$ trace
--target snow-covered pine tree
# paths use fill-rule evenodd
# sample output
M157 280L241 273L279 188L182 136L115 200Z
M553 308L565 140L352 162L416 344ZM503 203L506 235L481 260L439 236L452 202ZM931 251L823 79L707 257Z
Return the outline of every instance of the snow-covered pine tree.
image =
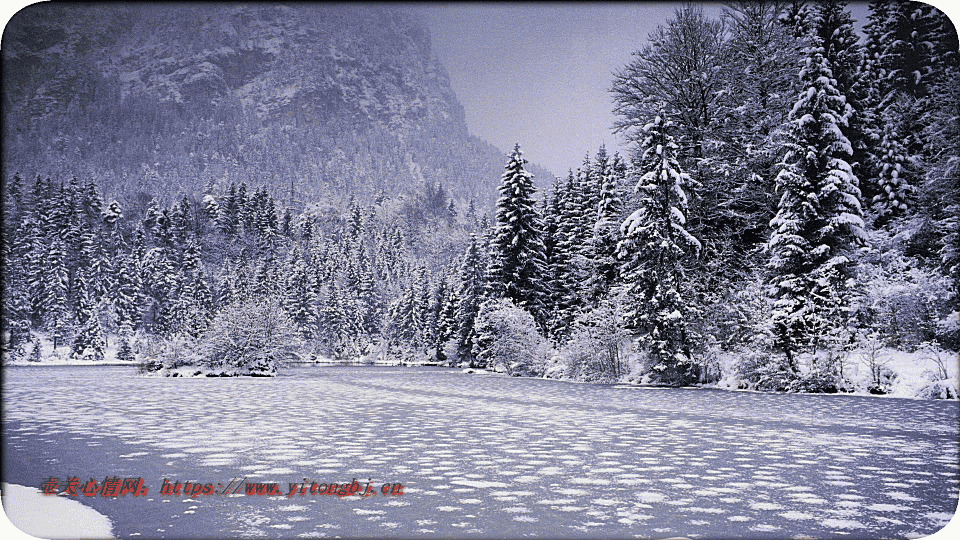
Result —
M92 301L84 275L81 271L76 278L77 300L76 310L77 314L77 331L71 347L73 357L91 360L103 360L106 347L106 343L104 335L96 308L96 303Z
M533 175L524 169L525 162L518 142L509 158L501 179L497 204L496 227L490 250L491 260L487 274L488 286L488 296L510 298L519 306L531 312L541 329L545 327L548 316L546 308L549 293L543 280L545 265L541 218L536 209L534 200L535 188L532 181Z
M130 344L129 339L125 338L121 338L116 358L119 361L128 362L132 362L136 360L136 357Z
M208 326L213 317L213 296L206 281L202 262L200 258L200 247L192 237L187 242L183 254L183 262L180 271L178 296L174 301L175 305L173 309L176 318L174 328L193 337L198 337Z
M844 325L849 291L848 281L853 275L852 249L865 240L858 183L847 160L852 154L850 144L841 129L852 112L849 105L833 84L832 74L820 48L809 47L800 74L803 90L788 117L785 138L785 154L777 180L777 189L781 196L776 216L771 222L772 233L767 246L769 253L769 291L775 302L773 317L777 346L786 354L790 368L796 370L796 353L816 349L819 340L833 329Z
M644 126L634 170L639 206L621 225L622 239L618 247L618 255L625 263L621 271L625 292L630 303L625 319L645 345L653 362L651 375L660 382L668 384L684 384L694 379L698 374L690 354L687 331L688 306L684 294L684 258L696 254L700 248L700 242L685 229L687 200L684 190L691 180L682 170L677 157L678 147L671 134L672 124L662 113Z
M543 200L541 213L543 225L542 241L544 248L545 272L543 278L548 285L550 295L546 303L551 309L551 314L548 323L548 333L554 340L558 339L558 332L563 330L563 314L555 307L561 304L562 299L565 295L564 283L561 279L569 262L567 251L563 247L563 241L564 231L561 225L564 207L566 182L555 177L551 190Z
M960 313L960 67L948 67L939 82L932 87L933 102L927 121L925 137L936 150L929 159L918 198L924 202L922 209L931 219L939 238L938 254L943 273L951 278L952 316L955 321Z
M582 286L589 270L583 252L590 230L586 217L589 212L585 205L585 175L581 169L575 174L571 171L562 190L557 193L560 214L556 219L554 258L556 265L553 269L550 284L552 313L549 327L551 335L556 339L561 340L566 336L573 320L583 307Z
M433 346L435 350L435 360L442 365L448 360L444 350L445 346L452 338L456 321L455 314L456 301L454 293L450 288L447 276L451 272L446 272L440 276L435 290L432 303L435 325Z
M779 20L786 27L790 29L795 38L802 38L808 35L812 24L810 20L811 17L809 8L806 4L806 0L791 0L789 4Z
M862 156L859 172L864 181L861 187L864 200L874 200L881 192L876 183L867 180L878 177L878 150L882 137L883 121L881 117L881 101L886 92L885 74L881 60L882 54L887 45L885 40L890 4L889 0L872 0L869 5L868 22L864 25L865 40L862 47L863 55L856 75L855 90L860 99L859 115L863 132L866 155Z
M887 23L887 33L884 37L885 48L881 56L881 61L886 77L886 91L885 96L889 97L894 92L900 92L914 98L921 98L927 95L935 60L934 43L930 41L932 29L927 24L931 7L921 2L909 1L893 2Z
M283 295L281 303L291 320L298 325L301 336L306 340L312 339L316 335L318 319L317 293L304 261L299 246L294 246L287 259L284 272L285 281Z
M64 344L57 337L65 337L66 324L69 319L69 273L66 262L66 255L63 242L58 238L53 240L45 257L42 276L44 283L42 290L44 295L41 304L41 315L50 328L54 330L54 348Z
M469 242L460 267L458 288L456 294L457 302L455 310L455 335L457 350L457 355L461 362L469 362L470 367L475 367L475 360L472 353L475 343L476 335L474 326L479 307L484 298L485 278L482 261L479 252L477 237L475 233L471 233Z
M878 215L878 221L884 223L891 218L905 213L912 206L911 202L915 194L914 164L905 147L897 131L897 124L893 121L884 123L880 144L876 151L877 185L880 191L872 198L872 203Z
M117 316L117 323L120 334L125 336L132 334L134 330L138 328L140 323L140 315L143 305L141 277L134 264L131 256L125 256L118 264L118 273L116 277L116 287L111 293Z
M818 0L813 10L813 43L824 50L824 59L830 67L838 92L845 97L852 111L842 131L849 141L853 152L850 158L850 165L856 175L860 170L860 165L867 160L870 138L860 113L863 109L863 98L858 80L858 70L863 61L864 52L859 44L850 12L846 8L846 2L834 0Z
M615 169L606 152L605 146L601 145L594 163L594 174L598 179L600 190L597 206L597 218L593 224L590 239L591 267L587 285L587 301L589 305L596 306L602 298L608 294L611 288L619 279L619 263L616 258L617 245L620 239L619 221L623 205L621 190L622 177Z

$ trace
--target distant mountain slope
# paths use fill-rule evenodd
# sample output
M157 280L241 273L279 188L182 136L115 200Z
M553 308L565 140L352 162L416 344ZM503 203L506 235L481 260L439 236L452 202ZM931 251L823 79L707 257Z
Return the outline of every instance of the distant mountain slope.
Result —
M181 4L144 6L36 4L15 15L2 36L5 172L95 178L106 192L136 198L141 193L170 197L240 181L264 185L294 204L322 197L417 191L426 183L443 183L454 196L492 202L506 154L468 133L463 112L444 69L432 51L427 29L403 10L378 6Z

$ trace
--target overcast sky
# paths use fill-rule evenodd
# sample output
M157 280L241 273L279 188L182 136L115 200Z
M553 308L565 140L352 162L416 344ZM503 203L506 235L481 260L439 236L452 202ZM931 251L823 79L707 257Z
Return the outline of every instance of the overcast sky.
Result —
M603 142L611 152L621 147L611 128L614 119L609 91L615 71L629 63L632 52L641 48L649 33L668 19L679 5L675 3L643 3L567 4L456 4L424 7L435 51L449 73L453 87L465 110L469 131L507 152L519 141L526 157L560 176L581 165L587 152L594 153ZM708 13L719 12L719 6L707 7Z
M630 62L632 53L643 47L649 33L672 17L681 2L500 4L437 4L420 6L430 27L434 49L450 75L453 87L466 112L466 118L470 131L507 152L519 141L527 159L538 163L560 177L581 165L587 152L594 153L603 142L610 151L623 148L612 132L613 117L610 92L614 73ZM722 3L703 4L706 16L720 17ZM865 19L867 12L863 4L852 9L855 19Z

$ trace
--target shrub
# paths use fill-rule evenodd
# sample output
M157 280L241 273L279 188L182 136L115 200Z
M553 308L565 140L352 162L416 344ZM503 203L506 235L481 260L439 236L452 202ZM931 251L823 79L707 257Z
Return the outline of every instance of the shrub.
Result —
M202 366L227 374L273 375L284 362L299 358L300 340L297 326L287 315L275 298L267 297L258 297L229 305L220 311L214 318L208 330L200 337L199 348Z
M481 305L475 324L477 337L474 353L480 367L503 372L516 376L541 376L545 370L546 363L552 353L549 342L538 333L536 324L531 314L515 305L508 299L487 300Z
M624 354L630 345L630 333L623 328L621 306L614 300L604 300L594 309L581 314L575 319L570 339L563 346L558 356L563 368L556 367L551 370L561 376L586 381L605 382L619 380L625 373Z

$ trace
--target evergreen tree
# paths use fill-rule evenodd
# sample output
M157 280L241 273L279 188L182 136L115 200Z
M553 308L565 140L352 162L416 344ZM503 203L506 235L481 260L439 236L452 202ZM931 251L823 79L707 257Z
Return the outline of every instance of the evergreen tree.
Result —
M93 360L103 360L106 347L106 343L96 306L90 296L82 271L77 277L77 331L72 344L72 356L76 358L83 358Z
M177 328L188 335L198 337L209 325L213 318L213 295L206 281L205 274L200 256L200 246L191 238L187 243L183 253L183 262L181 270L179 292L174 309L177 317Z
M619 224L623 205L621 190L622 177L614 168L607 155L605 147L601 146L596 157L594 174L599 178L600 190L597 218L593 226L590 238L592 259L591 270L586 287L589 306L596 306L610 291L612 286L619 281L619 263L616 256L617 245L620 240Z
M509 297L518 305L532 313L542 329L547 321L546 307L547 291L542 279L545 266L541 219L536 210L533 197L535 192L531 174L524 169L525 160L517 143L502 174L497 205L497 222L491 246L491 261L487 277L489 295Z
M876 182L881 191L872 198L873 205L882 221L904 213L912 206L911 201L915 192L914 167L901 140L894 122L884 124L877 157L878 176Z
M639 158L635 166L639 207L620 225L623 237L618 247L620 257L626 262L622 272L625 290L632 305L625 317L628 324L637 332L648 349L653 363L654 376L663 383L682 384L690 381L697 373L690 355L687 331L688 306L684 296L683 258L700 250L700 243L685 228L686 196L683 189L690 184L690 178L681 169L677 155L678 147L669 131L673 124L663 115L658 115L642 129L645 134L638 149Z
M318 296L298 246L291 250L284 274L286 279L282 304L291 320L298 325L301 335L304 339L312 339L316 334L319 315L317 304Z
M870 146L869 127L865 125L861 113L863 109L863 98L858 71L863 62L864 53L858 42L858 38L855 32L852 18L843 1L829 0L819 0L813 10L814 36L814 44L824 50L824 59L834 77L834 85L839 93L845 97L851 111L845 126L841 128L850 143L852 151L850 165L856 175L860 170L860 164L865 163Z
M118 271L115 288L112 292L113 300L117 315L117 323L121 335L130 335L140 324L140 313L143 305L142 284L140 275L131 257L125 257L118 266Z
M124 338L120 340L120 344L117 353L117 360L124 362L132 362L136 360L136 356L133 351L128 339Z
M848 283L853 271L852 247L865 239L859 196L858 181L846 159L852 155L852 149L841 129L852 112L850 106L834 86L832 74L820 48L810 47L799 77L804 88L790 113L782 168L777 177L777 188L781 196L776 217L770 222L773 230L768 246L769 252L770 290L775 302L773 320L777 345L787 356L789 368L796 370L795 353L816 348L818 339L836 325L845 324L844 312L847 306Z
M485 277L479 252L477 238L475 233L470 233L470 240L462 261L459 274L459 284L456 294L457 302L455 312L455 336L457 347L457 354L461 361L468 361L471 367L476 367L472 354L475 344L476 335L474 326L479 307L484 298Z

